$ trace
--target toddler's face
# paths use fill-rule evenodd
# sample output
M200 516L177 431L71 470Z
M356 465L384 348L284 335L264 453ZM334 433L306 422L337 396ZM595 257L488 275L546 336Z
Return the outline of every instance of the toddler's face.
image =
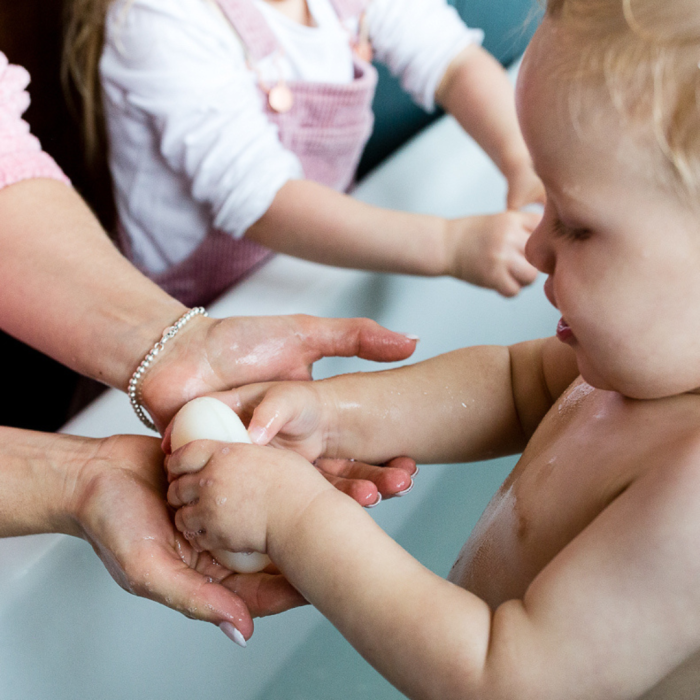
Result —
M696 210L656 183L650 173L659 163L652 136L622 123L604 86L586 89L580 123L574 123L569 105L572 86L567 76L557 74L558 63L577 50L576 36L548 18L537 32L523 65L518 86L518 108L521 125L537 170L548 192L544 218L527 245L528 260L549 276L545 287L549 300L563 313L558 336L574 348L583 378L598 388L615 390L634 398L662 397L700 388L700 205Z

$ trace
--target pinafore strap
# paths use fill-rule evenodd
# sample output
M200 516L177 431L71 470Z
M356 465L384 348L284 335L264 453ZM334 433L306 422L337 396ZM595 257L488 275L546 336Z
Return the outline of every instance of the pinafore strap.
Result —
M244 45L249 58L256 62L269 56L278 50L279 45L277 40L262 14L251 0L215 0L237 33ZM329 0L341 22L352 17L359 17L366 8L368 0Z

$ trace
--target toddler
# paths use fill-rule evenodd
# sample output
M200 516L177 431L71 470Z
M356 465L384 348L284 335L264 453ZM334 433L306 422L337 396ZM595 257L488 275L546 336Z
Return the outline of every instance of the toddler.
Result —
M468 28L444 0L72 0L71 66L83 93L89 134L94 132L93 60L105 42L99 67L122 244L129 257L147 274L187 305L206 303L277 251L333 265L424 275L451 275L511 296L535 278L536 272L524 258L523 246L540 216L515 210L545 198L517 124L511 88L503 68L480 47L482 32ZM360 155L373 127L372 103L377 77L370 60L372 51L396 73L417 102L430 110L438 100L486 150L507 178L509 212L451 220L379 209L347 197Z
M267 551L284 576L334 623L368 661L410 698L529 700L696 700L700 695L700 106L700 3L688 0L549 0L546 16L525 57L518 90L519 122L548 195L544 218L527 243L527 258L547 275L546 296L563 314L554 338L501 347L474 347L388 372L342 376L319 382L257 385L242 388L229 399L249 421L249 434L262 447L197 443L169 457L171 505L179 507L175 523L201 547ZM445 581L424 568L381 531L367 513L324 481L308 462L320 456L352 456L377 462L396 454L409 454L422 463L478 460L523 450L520 460L485 511Z

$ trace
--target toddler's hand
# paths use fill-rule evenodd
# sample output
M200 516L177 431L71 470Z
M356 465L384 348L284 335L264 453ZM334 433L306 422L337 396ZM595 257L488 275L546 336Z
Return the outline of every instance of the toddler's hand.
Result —
M453 276L479 286L493 289L507 297L516 296L522 287L532 283L537 278L537 270L526 260L524 251L528 238L541 219L541 215L530 212L508 211L494 215L476 216L447 221L448 259L450 263L448 271Z
M186 445L167 457L167 467L170 474L177 477L170 485L167 498L170 505L176 509L175 526L198 551L227 550L235 552L252 551L267 553L270 530L293 521L317 495L333 488L309 462L292 452L241 444L225 444L212 441L196 441Z
M365 507L375 506L382 500L409 493L413 485L413 478L418 470L414 459L404 456L397 456L381 466L347 458L336 458L334 441L329 439L334 432L326 427L333 422L332 398L322 391L323 384L316 382L291 382L287 381L251 385L211 395L233 408L248 426L254 443L293 450L315 464L320 473L335 487ZM168 452L170 428L165 432L164 447Z

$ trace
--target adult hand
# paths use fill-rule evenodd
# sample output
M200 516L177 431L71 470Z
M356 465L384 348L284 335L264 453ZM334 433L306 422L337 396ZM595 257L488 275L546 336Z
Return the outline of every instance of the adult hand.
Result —
M403 496L410 492L413 487L413 478L419 472L415 460L408 457L397 457L380 466L344 459L320 459L315 461L315 466L324 477L339 490L348 495L364 507L374 507L384 499Z
M92 442L91 450L71 488L68 509L77 524L76 534L89 541L112 576L122 588L134 594L157 601L190 617L219 625L229 622L247 640L253 633L253 617L276 613L304 604L304 599L279 575L263 574L241 577L220 566L209 554L196 551L174 528L165 500L167 485L160 442L156 439L138 436L118 436Z
M169 350L148 370L143 381L142 393L144 404L162 432L179 408L193 398L251 383L283 379L310 380L313 363L325 356L358 357L369 360L387 362L404 360L415 351L417 339L388 330L368 319L326 319L303 315L260 317L235 317L218 320L202 318L193 319L168 346Z

